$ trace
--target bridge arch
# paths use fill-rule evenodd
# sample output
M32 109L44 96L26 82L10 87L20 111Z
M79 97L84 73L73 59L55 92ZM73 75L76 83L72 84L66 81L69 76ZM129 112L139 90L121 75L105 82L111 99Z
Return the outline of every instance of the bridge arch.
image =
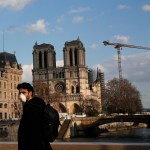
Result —
M70 114L78 114L82 112L82 108L76 103L73 103L70 108Z
M119 122L133 122L135 124L142 123L147 124L148 129L150 126L150 115L124 115L122 116L123 115L119 116L104 118L98 118L96 121L92 122L91 123L91 124L81 126L84 128L82 129L87 129L93 127L97 127L101 125L112 123Z
M57 110L57 111L61 113L65 113L66 112L66 108L62 103L56 102L51 105Z

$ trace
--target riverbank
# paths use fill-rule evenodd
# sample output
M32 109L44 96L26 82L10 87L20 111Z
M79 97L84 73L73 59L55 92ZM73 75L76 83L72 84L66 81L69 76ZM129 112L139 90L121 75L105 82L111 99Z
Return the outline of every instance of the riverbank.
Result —
M102 131L111 132L121 131L126 130L140 128L147 128L147 125L142 123L138 124L130 123L128 122L124 123L126 122L120 123L121 122L117 123L107 124L109 125L105 124L107 125L101 125L100 129L102 129Z

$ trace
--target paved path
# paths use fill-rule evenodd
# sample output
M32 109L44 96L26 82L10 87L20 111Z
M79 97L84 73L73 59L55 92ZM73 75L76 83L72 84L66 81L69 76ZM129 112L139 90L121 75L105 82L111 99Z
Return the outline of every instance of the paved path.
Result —
M89 143L73 142L55 142L51 144L53 149L54 150L150 150L150 143L95 143L87 142ZM15 142L0 142L0 150L17 150L17 143Z

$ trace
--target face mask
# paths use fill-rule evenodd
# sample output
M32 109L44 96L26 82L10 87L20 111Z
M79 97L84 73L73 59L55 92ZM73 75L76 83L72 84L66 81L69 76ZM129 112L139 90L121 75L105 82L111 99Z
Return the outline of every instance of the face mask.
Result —
M23 101L21 102L26 102L26 96L24 94L20 93L19 95L19 99Z

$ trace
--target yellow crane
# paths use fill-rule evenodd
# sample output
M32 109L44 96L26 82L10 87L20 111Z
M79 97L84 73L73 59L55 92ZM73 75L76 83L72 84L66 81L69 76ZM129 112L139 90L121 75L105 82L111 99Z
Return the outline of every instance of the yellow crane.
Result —
M118 65L119 79L122 79L122 75L121 60L121 51L122 47L126 47L133 48L141 49L150 50L150 48L149 47L139 46L127 44L118 43L114 43L107 41L103 41L103 43L106 47L108 45L115 46L113 47L117 49L118 59Z

